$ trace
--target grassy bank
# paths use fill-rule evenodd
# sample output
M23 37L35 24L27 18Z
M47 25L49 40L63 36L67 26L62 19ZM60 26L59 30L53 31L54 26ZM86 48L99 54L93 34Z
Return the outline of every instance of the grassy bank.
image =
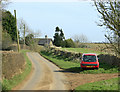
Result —
M11 79L10 80L4 79L2 83L3 86L2 87L3 92L7 92L7 90L10 90L17 85L22 81L24 80L26 76L30 73L32 64L31 63L27 56L26 57L26 52L29 52L29 50L21 50L20 53L22 53L24 56L26 62L26 66L24 70L21 74L15 76Z
M118 78L112 78L114 79L105 80L91 83L89 83L79 86L76 88L75 87L76 92L78 90L90 90L88 91L93 90L118 90Z
M67 58L63 58L63 57L58 55L54 55L51 53L46 52L42 51L41 54L41 55L50 60L61 68L63 69L63 71L69 72L80 73L84 73L88 74L88 73L92 74L101 73L118 73L118 67L110 65L104 64L99 62L100 64L99 68L100 67L97 71L97 69L92 69L82 70L80 67L80 61L78 62L71 61L67 61Z

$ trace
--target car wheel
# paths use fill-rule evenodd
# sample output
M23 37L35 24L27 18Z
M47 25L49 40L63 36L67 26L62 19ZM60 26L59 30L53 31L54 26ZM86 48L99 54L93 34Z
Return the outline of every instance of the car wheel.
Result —
M98 70L99 68L100 67L95 68Z

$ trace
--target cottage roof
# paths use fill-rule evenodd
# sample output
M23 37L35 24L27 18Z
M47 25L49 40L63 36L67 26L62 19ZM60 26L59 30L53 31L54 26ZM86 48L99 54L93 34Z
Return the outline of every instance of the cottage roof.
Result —
M46 38L48 39L44 38L40 38L38 42L39 45L50 44L50 42L53 40L50 38Z

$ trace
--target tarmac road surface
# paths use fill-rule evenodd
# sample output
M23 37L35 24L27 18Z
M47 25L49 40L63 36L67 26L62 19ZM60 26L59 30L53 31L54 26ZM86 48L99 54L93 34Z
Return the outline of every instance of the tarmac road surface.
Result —
M25 82L20 89L21 90L68 90L68 88L66 78L64 74L60 72L55 72L61 70L55 65L44 58L38 53L34 52L27 52L27 55L28 57L31 61L33 65L33 71L29 79L27 79L29 80Z

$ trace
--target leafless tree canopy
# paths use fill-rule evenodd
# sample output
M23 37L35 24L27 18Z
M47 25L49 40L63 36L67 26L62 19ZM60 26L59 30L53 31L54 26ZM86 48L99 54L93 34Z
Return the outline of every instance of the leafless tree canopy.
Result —
M34 30L36 31L32 32L35 38L39 38L40 37L42 33L41 34L41 30L37 29L39 30Z
M120 55L120 1L118 0L108 0L103 2L103 0L94 0L94 3L97 10L100 14L101 16L101 18L99 26L105 26L108 30L106 31L109 33L104 36L109 40L109 43L110 41L112 47L117 54Z
M25 35L25 36L30 33L30 30L26 22L21 18L20 19L19 18L17 22L19 23L17 23L18 25L17 24L19 32L21 37L23 37L24 33ZM25 34L24 32L25 30Z
M41 31L39 29L34 31L34 30L31 29L28 25L23 18L19 18L21 19L18 19L18 23L16 24L18 24L18 28L20 35L22 38L28 35L29 34L33 34L35 38L36 38L41 36Z
M10 0L0 0L0 9L4 9L10 2Z
M84 43L88 42L88 39L86 35L80 34L82 35L75 35L72 37L74 41L74 42L79 43Z

